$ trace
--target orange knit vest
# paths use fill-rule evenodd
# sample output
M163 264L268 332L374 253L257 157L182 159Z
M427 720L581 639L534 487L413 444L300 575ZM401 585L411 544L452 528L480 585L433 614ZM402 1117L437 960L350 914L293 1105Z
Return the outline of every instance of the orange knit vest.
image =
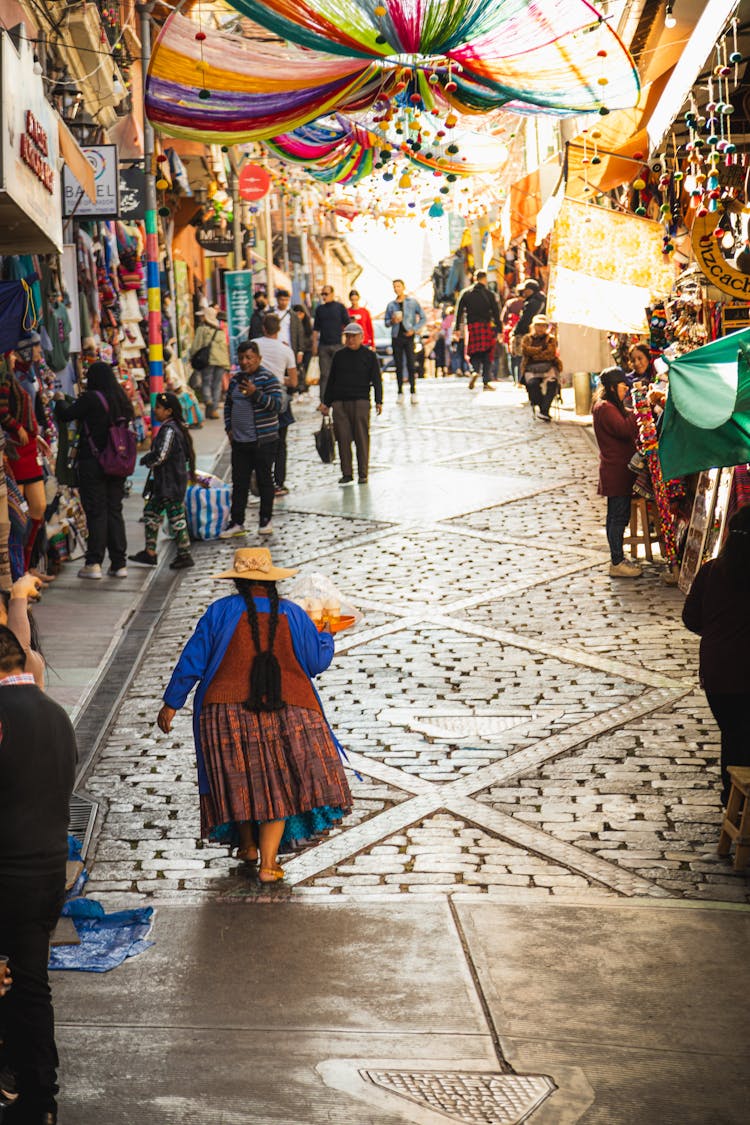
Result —
M204 703L243 703L248 697L250 671L255 655L255 649L247 615L243 612L220 665L204 696ZM275 637L274 652L280 664L282 697L285 704L312 710L320 711L320 707L310 680L301 667L295 654L288 621L285 615L280 613ZM268 613L258 613L259 630L262 650L266 650L268 645L269 617Z

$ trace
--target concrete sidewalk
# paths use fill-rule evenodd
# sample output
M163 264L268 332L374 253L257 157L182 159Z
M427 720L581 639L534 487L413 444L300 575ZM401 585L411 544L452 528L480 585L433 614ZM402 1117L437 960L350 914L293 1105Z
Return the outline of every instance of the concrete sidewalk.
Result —
M745 1009L750 913L731 910L683 909L621 905L593 907L421 902L303 907L281 899L276 903L157 907L153 950L108 975L56 974L54 980L64 1079L62 1125L377 1125L461 1123L465 1125L509 1125L531 1117L535 1125L742 1125L747 1121L746 1079L749 1055Z

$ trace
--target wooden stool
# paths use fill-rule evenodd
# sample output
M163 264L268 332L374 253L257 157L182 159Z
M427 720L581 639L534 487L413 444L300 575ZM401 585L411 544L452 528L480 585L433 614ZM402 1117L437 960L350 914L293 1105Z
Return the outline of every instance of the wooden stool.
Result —
M735 855L733 867L737 870L744 870L750 860L750 767L729 766L728 771L731 781L731 788L719 839L718 854L724 856L729 854L733 840L735 843Z
M650 529L648 503L644 498L635 496L631 499L631 511L629 531L624 537L622 545L630 547L630 554L633 559L638 559L638 546L643 543L646 561L653 562L652 542L658 542L658 537L652 540ZM640 518L640 534L638 527Z

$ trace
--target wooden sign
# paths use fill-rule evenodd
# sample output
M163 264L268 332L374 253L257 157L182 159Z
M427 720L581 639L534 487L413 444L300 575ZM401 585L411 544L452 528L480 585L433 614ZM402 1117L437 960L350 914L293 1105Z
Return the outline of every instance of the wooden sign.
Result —
M716 238L714 231L722 215L717 211L695 219L691 235L692 248L700 269L715 287L738 300L750 300L750 275L745 275L723 256L720 245L720 239Z

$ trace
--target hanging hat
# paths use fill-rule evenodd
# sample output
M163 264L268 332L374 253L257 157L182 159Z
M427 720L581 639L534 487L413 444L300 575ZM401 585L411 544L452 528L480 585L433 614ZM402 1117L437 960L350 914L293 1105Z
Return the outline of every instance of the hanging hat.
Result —
M32 348L36 345L41 344L41 336L36 332L32 331L30 334L20 339L17 344L15 350L20 354L27 352L30 354Z
M235 551L232 569L213 576L218 579L240 579L263 582L271 582L294 576L298 573L297 568L283 568L274 566L270 551L264 548L240 548Z

